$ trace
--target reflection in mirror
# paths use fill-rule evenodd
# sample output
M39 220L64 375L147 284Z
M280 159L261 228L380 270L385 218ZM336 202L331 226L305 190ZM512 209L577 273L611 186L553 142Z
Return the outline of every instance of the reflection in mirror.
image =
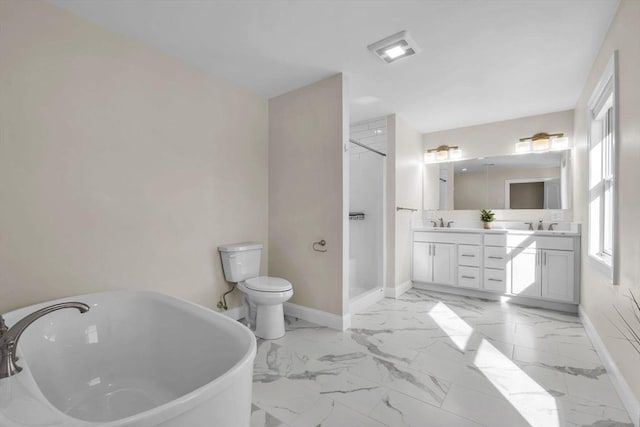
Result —
M569 174L568 163L569 150L473 159L456 162L425 165L425 209L457 210L498 209L567 209L569 203L568 184Z

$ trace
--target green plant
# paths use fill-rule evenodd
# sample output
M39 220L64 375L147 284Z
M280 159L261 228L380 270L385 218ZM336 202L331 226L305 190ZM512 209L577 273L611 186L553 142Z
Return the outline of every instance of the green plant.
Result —
M490 210L483 209L482 208L480 217L481 221L486 222L493 222L495 218L495 213Z

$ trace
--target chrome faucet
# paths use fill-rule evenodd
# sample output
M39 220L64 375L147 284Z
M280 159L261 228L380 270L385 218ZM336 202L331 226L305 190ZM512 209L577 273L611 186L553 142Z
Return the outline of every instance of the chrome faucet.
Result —
M437 227L437 222L433 220L429 221L431 222L434 228Z
M89 311L90 307L86 304L78 302L65 302L45 307L28 315L14 324L11 328L7 328L3 317L0 314L0 354L1 358L0 367L0 379L15 375L23 369L15 364L17 360L16 351L19 339L26 328L39 318L55 311L67 308L73 308L77 309L82 313Z
M445 227L444 222L442 216L439 220L440 224L439 222L439 227L443 228Z
M528 225L528 230L534 230L533 226L533 222L526 222L523 224Z
M538 224L538 228L536 229L540 230L544 230L543 221L544 220L540 219Z
M447 228L451 228L451 225L454 224L454 221L448 221L447 224Z
M550 225L549 223L548 229L549 231L553 231L554 230L554 226L558 225L558 223L551 223Z

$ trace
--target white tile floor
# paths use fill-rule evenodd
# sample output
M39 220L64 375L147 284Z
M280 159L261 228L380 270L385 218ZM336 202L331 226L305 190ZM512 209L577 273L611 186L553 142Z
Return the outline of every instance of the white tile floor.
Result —
M259 340L254 375L252 427L300 426L347 427L370 426L504 426L508 427L529 426L551 427L568 426L633 426L578 318L569 314L412 289L397 300L384 299L365 312L354 316L351 330L340 332L287 317L287 334L282 339L270 341Z

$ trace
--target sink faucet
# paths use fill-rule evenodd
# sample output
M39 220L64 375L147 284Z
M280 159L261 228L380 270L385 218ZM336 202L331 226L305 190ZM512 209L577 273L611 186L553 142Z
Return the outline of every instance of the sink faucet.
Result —
M448 221L447 224L447 228L451 228L451 225L454 224L454 221Z
M533 222L526 222L523 224L528 225L528 230L534 230L533 226Z
M548 229L549 231L553 231L554 230L554 226L558 225L558 223L551 223L550 225L549 223Z
M432 223L432 224L434 228L438 226L436 221L432 220L429 221Z
M82 313L89 311L90 307L84 303L76 302L65 302L45 307L30 314L14 324L11 328L7 328L3 317L0 314L0 355L1 359L0 366L0 379L14 375L20 372L22 368L16 365L16 351L19 339L26 328L36 320L52 312L67 308L73 308L77 309Z
M439 220L440 224L439 222L439 227L443 228L445 227L444 222L442 216Z
M543 221L544 220L540 219L538 224L538 228L536 229L540 230L544 230Z

